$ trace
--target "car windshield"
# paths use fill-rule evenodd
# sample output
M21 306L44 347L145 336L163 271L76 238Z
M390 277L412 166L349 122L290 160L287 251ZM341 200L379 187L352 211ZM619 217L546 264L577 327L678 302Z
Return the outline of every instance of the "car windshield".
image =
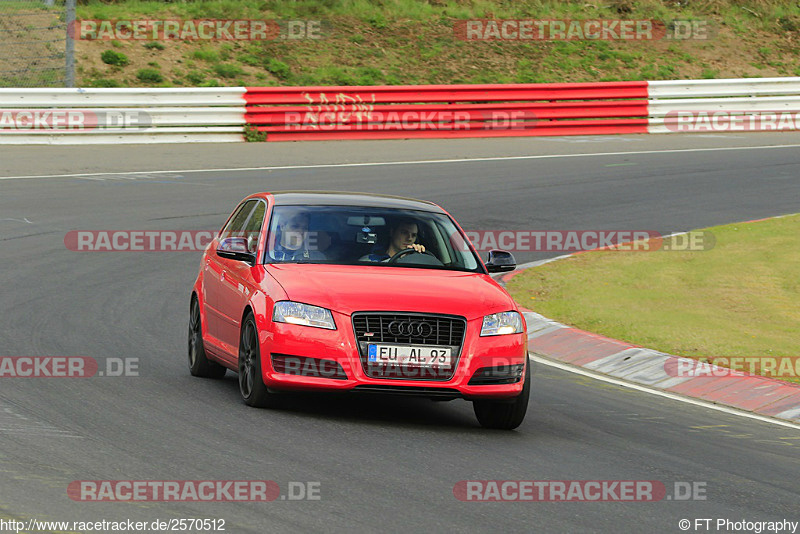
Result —
M273 209L268 232L264 263L313 263L351 265L393 266L442 269L477 272L483 272L479 260L467 244L467 240L450 217L444 214L413 210L340 206L277 206Z

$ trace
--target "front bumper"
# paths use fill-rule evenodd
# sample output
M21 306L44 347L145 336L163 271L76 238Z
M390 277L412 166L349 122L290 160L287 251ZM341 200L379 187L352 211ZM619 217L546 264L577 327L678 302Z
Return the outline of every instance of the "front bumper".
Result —
M512 368L523 369L527 362L527 336L523 333L498 336L480 337L482 318L468 321L461 350L453 377L446 379L415 378L415 373L411 372L401 378L374 378L367 375L361 361L350 316L334 313L337 331L273 322L260 326L261 369L263 381L272 390L343 391L406 394L445 398L514 398L522 392L524 373L520 372L520 379L511 383L469 383L479 369ZM273 365L273 355L295 357L298 363L291 365L289 370L279 358ZM323 372L313 372L319 369L318 362L325 362ZM333 372L338 365L343 373Z

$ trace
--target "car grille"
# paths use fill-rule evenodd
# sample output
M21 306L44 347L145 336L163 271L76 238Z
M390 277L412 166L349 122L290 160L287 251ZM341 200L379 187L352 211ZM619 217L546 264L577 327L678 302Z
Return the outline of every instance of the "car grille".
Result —
M459 359L466 329L466 320L462 317L454 316L410 313L372 312L359 312L352 315L353 326L363 368L367 376L374 378L391 378L415 380L446 380L452 377ZM414 345L427 345L451 348L453 356L450 367L426 368L369 363L367 359L368 350L367 345L375 343L384 343ZM410 329L405 327L413 324Z
M428 387L410 386L388 385L359 385L354 387L351 391L355 393L369 393L410 396L416 396L447 400L458 398L463 396L458 389L442 387Z

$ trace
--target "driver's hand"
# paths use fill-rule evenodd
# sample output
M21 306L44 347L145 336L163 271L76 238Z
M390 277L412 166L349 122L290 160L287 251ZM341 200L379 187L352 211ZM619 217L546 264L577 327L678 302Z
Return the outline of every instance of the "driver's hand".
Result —
M420 253L424 253L425 251L425 246L421 244L416 243L414 244L407 245L407 248L413 248L416 252Z

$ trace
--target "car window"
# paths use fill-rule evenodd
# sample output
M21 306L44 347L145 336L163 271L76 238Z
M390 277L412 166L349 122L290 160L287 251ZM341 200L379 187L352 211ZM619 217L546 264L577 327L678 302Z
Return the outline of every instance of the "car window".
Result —
M225 227L220 233L220 240L229 237L244 236L245 226L251 213L259 202L256 199L245 201L238 209Z
M256 205L255 209L251 212L244 226L244 232L248 240L248 247L249 251L255 253L258 245L258 239L260 234L264 219L266 207L265 203L259 201Z
M445 214L423 211L400 209L339 206L277 206L273 209L269 225L269 235L265 257L266 263L290 263L295 262L352 265L388 266L388 253L392 230L408 224L416 225L416 243L422 244L429 253L425 258L421 255L407 255L396 259L394 265L418 268L441 268L454 270L481 271L479 260L466 244L467 240L452 219Z

